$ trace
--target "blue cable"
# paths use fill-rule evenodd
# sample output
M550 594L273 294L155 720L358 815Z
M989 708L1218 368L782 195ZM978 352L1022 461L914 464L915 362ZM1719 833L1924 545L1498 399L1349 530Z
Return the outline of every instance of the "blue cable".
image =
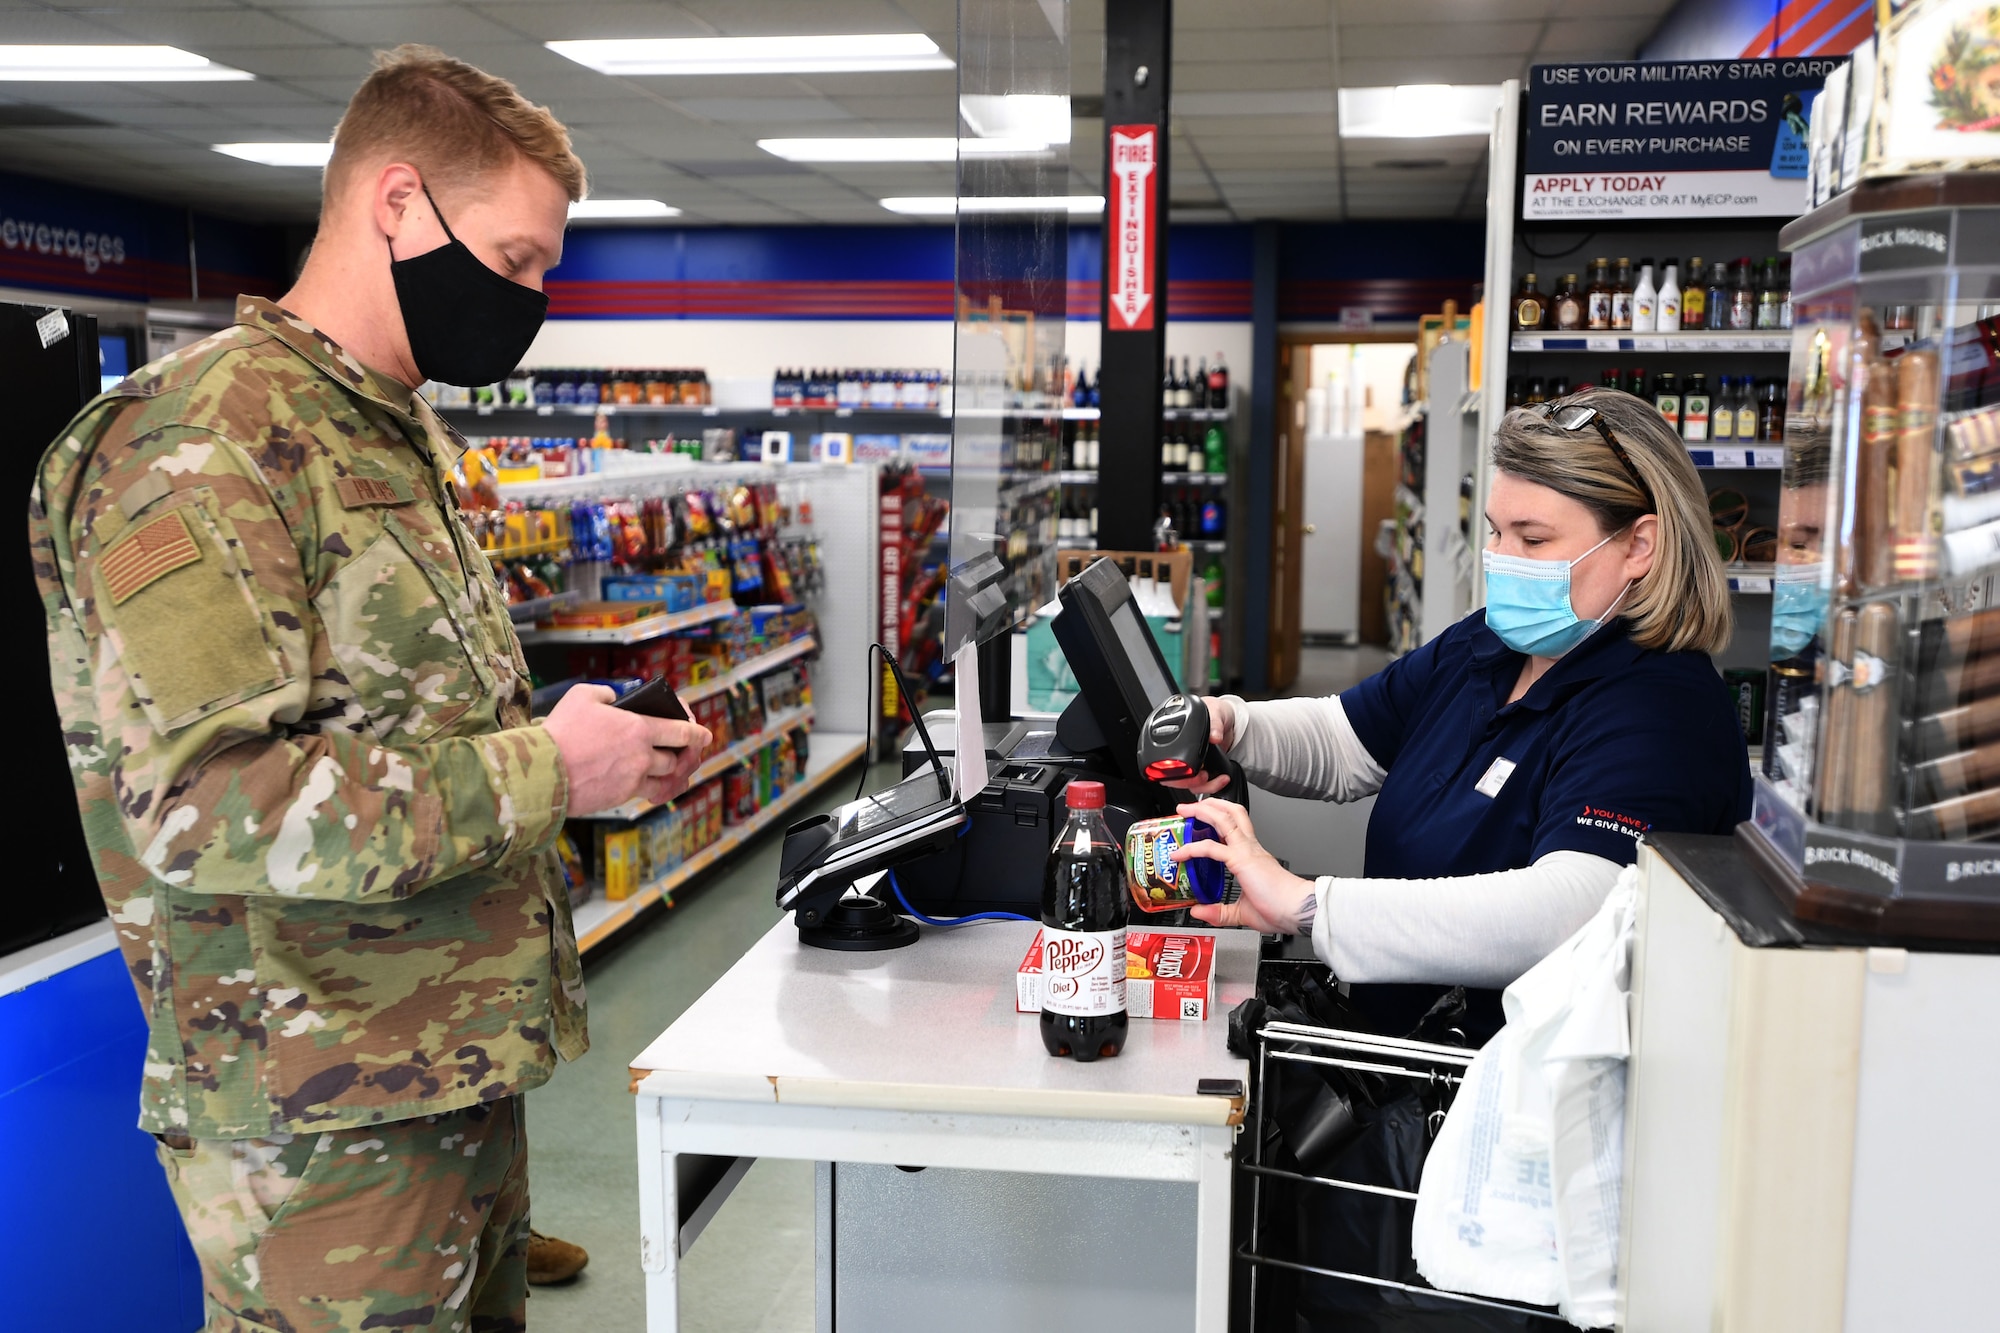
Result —
M913 908L901 889L893 869L888 871L888 880L895 896L905 914L924 924L941 928L953 928L985 921L1031 921L1037 918L1010 913L998 912L979 913L953 919L937 919L924 915Z

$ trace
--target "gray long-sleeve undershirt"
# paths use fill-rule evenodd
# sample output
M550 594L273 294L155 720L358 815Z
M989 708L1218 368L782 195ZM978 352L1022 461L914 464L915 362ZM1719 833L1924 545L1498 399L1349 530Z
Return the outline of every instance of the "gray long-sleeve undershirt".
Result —
M1589 920L1613 886L1621 866L1605 858L1576 851L1557 851L1524 868L1476 875L1419 879L1318 877L1318 910L1311 929L1315 951L1341 980L1354 983L1410 982L1504 988ZM1378 792L1386 773L1361 743L1337 696L1249 703L1230 695L1238 731L1229 752L1256 786L1280 795L1345 802Z

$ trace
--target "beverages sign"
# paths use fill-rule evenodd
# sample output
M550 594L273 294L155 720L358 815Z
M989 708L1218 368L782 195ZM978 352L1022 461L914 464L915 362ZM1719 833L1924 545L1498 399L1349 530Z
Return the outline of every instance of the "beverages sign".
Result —
M1530 76L1523 139L1523 218L1537 220L1577 218L1793 217L1805 212L1809 117L1826 75L1845 59L1820 57L1642 63L1633 61L1534 66Z
M1111 131L1112 218L1110 263L1107 278L1107 326L1114 331L1151 330L1155 325L1154 259L1157 209L1155 184L1159 130L1155 125L1115 125Z

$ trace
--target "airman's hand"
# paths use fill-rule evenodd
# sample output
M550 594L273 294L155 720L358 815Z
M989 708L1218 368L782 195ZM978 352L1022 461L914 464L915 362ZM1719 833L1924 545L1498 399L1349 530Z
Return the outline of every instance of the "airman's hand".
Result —
M712 740L706 728L692 722L647 717L613 707L617 695L608 687L580 684L566 691L544 722L560 753L569 779L569 810L578 815L613 808L637 797L658 804L682 794Z

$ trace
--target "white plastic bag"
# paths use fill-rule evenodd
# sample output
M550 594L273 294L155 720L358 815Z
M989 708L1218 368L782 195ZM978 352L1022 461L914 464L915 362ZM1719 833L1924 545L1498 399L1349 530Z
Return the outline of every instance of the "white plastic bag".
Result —
M1625 1063L1630 1051L1627 1000L1637 892L1637 869L1627 867L1593 920L1510 986L1502 998L1508 1024L1478 1053L1426 1161L1414 1216L1414 1258L1425 1280L1442 1289L1539 1305L1555 1305L1577 1327L1607 1327L1612 1323L1620 1204Z

